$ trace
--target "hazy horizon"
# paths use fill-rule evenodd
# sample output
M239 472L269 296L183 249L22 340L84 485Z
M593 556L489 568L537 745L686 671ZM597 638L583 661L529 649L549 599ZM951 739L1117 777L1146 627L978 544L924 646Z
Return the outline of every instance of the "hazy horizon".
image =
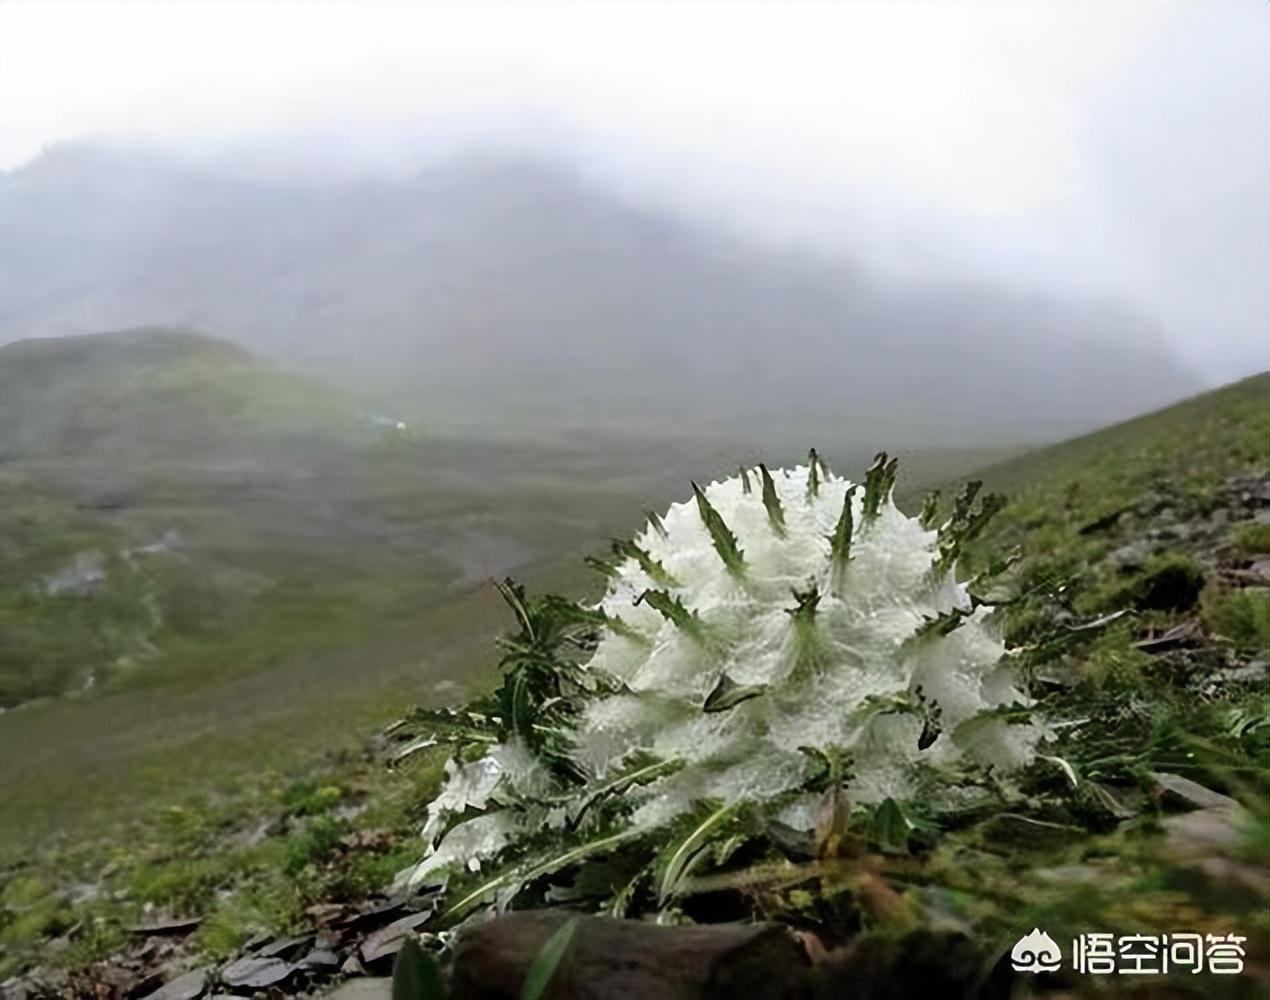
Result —
M1267 7L1260 4L1182 5L517 5L16 3L0 7L0 167L19 167L59 140L84 137L144 143L200 160L302 174L316 160L345 172L400 175L469 145L530 153L570 163L630 198L771 244L860 265L895 279L996 284L1015 291L1112 299L1156 322L1171 350L1209 385L1265 368L1270 299Z

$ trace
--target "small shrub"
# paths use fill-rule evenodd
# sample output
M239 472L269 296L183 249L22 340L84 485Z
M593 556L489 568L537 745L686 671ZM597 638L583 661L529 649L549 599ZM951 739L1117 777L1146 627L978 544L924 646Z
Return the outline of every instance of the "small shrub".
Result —
M1238 554L1248 557L1270 554L1270 524L1254 523L1241 524L1234 533L1232 541L1235 549Z
M345 831L346 826L343 822L329 816L319 816L310 820L300 832L289 838L285 870L288 875L297 875L311 864L323 861L332 855Z
M1240 652L1251 654L1266 653L1270 648L1270 588L1247 588L1215 596L1205 601L1204 617L1210 630L1230 640Z
M177 910L197 910L204 904L215 889L228 878L228 867L223 859L181 857L169 861L139 864L130 874L127 881L129 895L141 902L164 905Z
M1092 645L1084 669L1086 679L1099 688L1116 690L1136 688L1141 682L1143 670L1150 661L1149 657L1134 646L1130 627L1118 626L1107 629Z
M227 958L239 952L245 942L256 934L286 932L296 920L301 905L292 886L273 886L237 891L220 900L199 929L197 940L199 946L211 959Z
M343 790L335 785L319 785L311 779L301 779L288 787L282 796L283 806L294 816L314 816L327 812L336 806L344 797Z

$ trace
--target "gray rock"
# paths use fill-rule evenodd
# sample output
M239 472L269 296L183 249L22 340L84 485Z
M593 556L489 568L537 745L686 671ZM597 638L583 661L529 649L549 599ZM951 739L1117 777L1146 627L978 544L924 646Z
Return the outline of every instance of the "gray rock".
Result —
M1207 856L1234 847L1242 837L1247 818L1243 809L1237 805L1233 808L1207 808L1167 818L1164 822L1166 843L1171 850L1183 857Z
M308 969L337 969L340 964L340 959L334 951L320 948L314 948L297 963L302 967Z
M405 939L432 916L432 911L426 911L401 918L369 936L361 945L360 953L362 962L369 966L378 961L394 954L400 949Z
M6 1000L35 1000L40 994L40 987L26 978L13 977L0 983L0 996Z
M1014 813L1001 813L980 824L979 829L985 842L1006 845L1024 845L1030 849L1042 849L1058 847L1081 839L1084 831L1079 827L1040 820Z
M1214 677L1219 680L1236 683L1264 683L1270 679L1270 660L1262 659L1257 659L1241 666L1223 669L1215 672Z
M1211 790L1188 778L1165 772L1153 772L1151 776L1161 790L1163 803L1193 809L1239 809L1239 803L1230 797Z
M220 977L225 985L235 987L261 988L277 984L288 978L296 969L295 965L273 957L264 958L250 957L237 960L221 970Z
M293 937L282 938L272 941L256 950L254 954L258 957L264 958L268 957L291 958L300 951L307 948L313 942L313 934Z
M166 984L147 996L144 1000L196 1000L204 995L207 985L209 969L201 968L182 975Z
M1144 565L1151 553L1151 547L1145 543L1140 541L1124 545L1112 551L1109 558L1119 569L1128 571L1137 569Z

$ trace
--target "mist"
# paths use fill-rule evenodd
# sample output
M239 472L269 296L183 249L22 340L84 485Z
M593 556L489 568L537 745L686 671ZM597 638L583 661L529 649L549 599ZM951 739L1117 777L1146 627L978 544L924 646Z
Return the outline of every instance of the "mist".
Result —
M856 406L831 405L822 420L857 417L892 397L903 436L984 434L1014 405L1020 435L1053 438L1264 368L1269 301L1266 7L1261 5L839 5L512 6L108 4L6 4L0 12L0 212L0 339L55 335L153 323L194 325L305 367L398 378L394 387L485 410L496 402L545 422L639 421L651 426L698 418L803 421L794 373L828 398L835 383L857 396ZM505 381L489 361L539 355L542 360ZM610 389L624 381L653 395L618 406ZM726 405L726 386L747 385L745 406ZM529 403L569 395L567 412Z

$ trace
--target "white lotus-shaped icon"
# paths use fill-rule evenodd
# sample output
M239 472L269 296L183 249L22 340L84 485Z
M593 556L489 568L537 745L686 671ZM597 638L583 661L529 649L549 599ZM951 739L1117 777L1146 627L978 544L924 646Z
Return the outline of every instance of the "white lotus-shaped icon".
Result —
M1021 938L1011 949L1011 960L1013 968L1019 972L1054 972L1060 968L1062 960L1061 948L1046 932L1034 927L1033 930Z

